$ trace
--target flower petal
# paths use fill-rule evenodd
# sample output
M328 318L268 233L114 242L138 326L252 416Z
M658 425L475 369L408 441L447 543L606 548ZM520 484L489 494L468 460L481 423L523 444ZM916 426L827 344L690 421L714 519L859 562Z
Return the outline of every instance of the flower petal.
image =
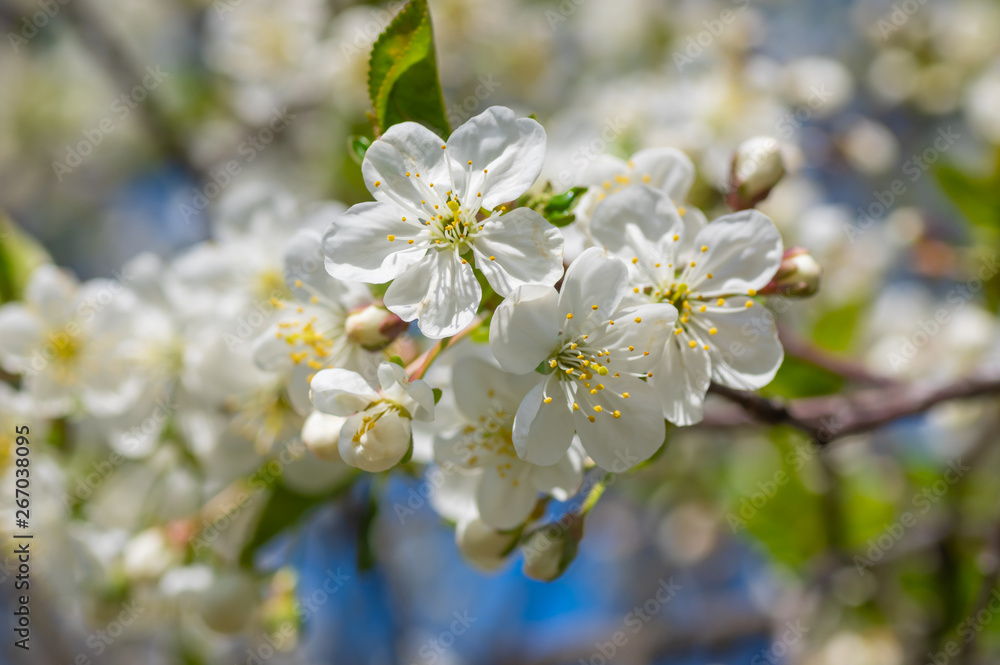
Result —
M22 372L26 367L27 357L32 350L32 346L42 342L39 322L34 314L26 307L19 303L9 303L0 308L0 359L7 370L16 373Z
M664 192L678 205L684 202L695 178L695 167L689 157L679 150L667 147L646 149L638 152L630 159L633 172L641 182Z
M398 412L391 410L382 414L366 432L361 431L365 416L364 412L356 414L348 419L342 427L339 440L339 451L342 458L347 464L369 472L379 472L384 471L398 464L408 451L411 431L409 419L400 416Z
M483 471L476 493L477 505L481 518L494 528L501 530L513 529L525 521L536 504L538 494L530 481L531 466L519 460L511 463L511 469L499 469L495 466L486 467Z
M603 333L593 338L595 346L612 350L611 359L607 366L613 372L636 374L647 372L660 358L665 344L673 333L674 325L678 315L676 308L668 303L655 303L620 309L614 313L615 325L609 325Z
M383 361L377 369L379 383L384 395L389 395L395 389L402 391L401 396L405 395L406 407L414 419L425 421L433 421L434 403L433 390L426 382L419 380L410 381L408 374L404 368L393 362Z
M601 410L596 412L596 407L584 391L580 391L580 410L572 412L576 430L585 449L598 466L608 471L619 473L633 467L652 456L663 444L665 436L665 427L660 400L650 384L630 376L623 376L617 380L606 381L607 387L599 393ZM613 417L616 411L620 413L620 417ZM630 397L623 397L626 392ZM595 421L590 422L591 415Z
M774 378L783 360L783 349L778 339L773 312L764 307L757 305L749 308L744 307L719 309L711 312L710 319L703 317L693 318L692 322L697 322L702 329L710 324L717 328L717 334L709 336L699 332L708 341L712 363L712 377L714 381L732 388L744 390L754 390L765 386Z
M598 248L588 248L569 267L564 278L559 299L559 309L560 323L567 321L565 329L583 329L591 321L602 321L607 319L617 308L624 295L628 279L628 271L624 263L617 259L607 256L605 252ZM593 305L597 305L597 310L593 309Z
M659 395L665 418L676 425L682 426L695 424L702 420L704 398L711 382L711 364L709 356L697 339L683 333L668 343L660 360L653 370L653 376L648 380ZM692 338L697 343L693 349L687 344Z
M404 122L392 126L367 149L362 165L362 172L367 187L377 201L392 203L406 211L414 213L423 209L419 202L428 199L441 204L444 192L451 189L451 179L445 152L441 147L446 143L430 130L415 122ZM441 191L428 187L433 182Z
M348 416L363 410L379 397L378 393L370 386L360 374L342 369L327 369L317 372L310 384L315 408L324 413L337 416Z
M371 299L370 291L362 285L338 280L325 270L325 260L323 250L323 234L314 228L302 228L290 239L285 247L284 262L284 274L286 283L300 301L307 302L314 296L319 298L336 311L369 303Z
M626 230L629 225L636 227L649 244L655 246L666 236L682 233L684 229L684 223L675 204L666 194L647 186L636 186L627 188L604 199L595 209L591 221L591 232L594 239L611 252L618 254L625 248L628 241Z
M559 501L565 501L577 493L582 485L583 477L583 451L578 442L571 446L567 454L558 463L548 466L536 466L532 468L531 481L535 489L550 495Z
M328 273L337 279L382 283L395 278L422 258L426 252L427 244L417 239L421 234L426 235L421 226L403 221L397 207L374 202L353 205L347 212L332 218L323 238L323 250L326 258L325 266ZM410 239L416 240L414 244L407 244Z
M722 217L708 224L694 239L696 267L692 268L683 278L693 293L710 297L722 295L747 293L749 289L762 289L775 274L781 263L783 252L783 244L780 234L771 220L756 210L747 210ZM714 275L709 280L708 274Z
M562 233L534 211L526 208L519 208L501 216L495 216L486 221L482 231L475 238L473 248L476 255L476 265L483 273L496 292L503 296L509 295L513 289L524 284L554 285L563 275L562 251L564 243Z
M556 315L560 295L554 288L537 285L525 285L515 289L499 306L493 315L489 335L491 350L502 368L516 374L526 374L533 371L557 346L560 320Z
M457 191L469 198L482 193L482 207L491 210L502 203L516 199L531 187L537 178L544 162L546 135L541 125L531 118L517 118L510 108L494 106L463 124L449 138L446 151L450 159L453 179Z
M417 320L421 333L430 338L438 339L454 335L470 324L474 318L482 297L482 291L471 266L461 260L457 253L451 250L432 251L402 274L391 284L384 297L386 307L405 321Z
M66 271L49 264L43 264L34 270L25 289L24 300L37 308L45 322L54 327L65 323L75 314L77 295L79 286L76 280Z
M572 415L557 379L551 376L531 390L521 403L515 416L512 436L516 451L523 460L541 466L547 466L559 462L566 453L573 439L574 424ZM554 398L547 405L542 401L547 396Z
M533 373L522 375L509 373L481 359L474 357L467 357L456 361L452 375L452 392L459 410L470 421L475 422L479 417L487 414L495 404L507 412L515 412L524 397L539 380L539 376Z

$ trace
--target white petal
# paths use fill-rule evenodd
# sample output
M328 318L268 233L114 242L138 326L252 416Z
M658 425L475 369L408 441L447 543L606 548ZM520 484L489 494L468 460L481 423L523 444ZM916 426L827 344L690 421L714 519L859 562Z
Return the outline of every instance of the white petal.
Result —
M530 481L530 466L518 460L511 464L511 469L499 469L494 466L484 468L476 494L477 504L481 518L494 528L502 530L513 529L525 521L536 504L538 493Z
M712 311L709 317L692 317L692 322L699 322L699 334L709 344L712 363L712 378L719 383L736 389L747 390L759 389L771 382L783 361L783 349L777 336L773 312L757 304L750 308L729 308ZM715 335L704 334L704 328L711 325L718 329Z
M678 204L684 203L695 178L695 167L685 153L673 148L651 148L636 153L632 158L632 170L637 178L632 178L663 191Z
M502 296L508 296L513 289L524 284L554 285L563 274L562 252L563 248L563 237L559 230L534 211L527 208L519 208L501 216L495 216L486 221L483 229L475 238L473 248L476 255L476 265L484 274L494 290Z
M323 234L316 229L306 228L299 230L286 244L284 256L284 274L286 283L300 301L308 302L312 296L317 296L340 309L342 304L355 305L362 298L361 293L367 289L359 289L355 285L344 283L330 275L325 269L325 259L323 251Z
M658 360L666 343L672 334L677 316L677 309L667 303L641 305L620 309L614 313L614 325L609 325L603 333L594 336L592 342L599 348L606 348L613 351L611 355L612 360L608 365L609 370L624 373L638 374L647 372Z
M451 250L430 252L394 280L383 298L386 307L405 321L417 320L421 333L430 338L443 338L456 334L471 323L474 318L482 297L482 291L471 266L462 262L457 253Z
M32 351L32 346L42 342L41 337L42 332L36 316L24 306L18 303L9 303L0 308L0 358L8 370L18 374L22 371L27 357Z
M351 416L344 424L341 430L339 442L339 451L342 458L347 464L369 472L379 472L384 471L398 464L405 455L409 448L411 430L409 419L402 417L395 411L388 411L379 417L372 428L362 434L360 430L363 423L364 412Z
M696 339L683 333L667 344L663 356L653 370L653 376L648 380L659 395L665 418L674 424L682 426L695 424L702 420L704 398L711 382L711 364L708 353ZM688 341L693 339L697 342L695 348L689 348Z
M383 361L378 368L378 378L383 394L390 394L398 385L398 390L402 391L401 397L406 401L405 405L414 419L425 421L433 421L434 403L433 390L426 382L419 380L410 381L406 369L393 362Z
M313 411L305 420L301 434L303 442L318 458L333 461L340 460L339 445L339 436L346 419L341 417L329 415L318 411Z
M423 126L413 122L404 122L392 126L368 148L361 168L367 188L378 201L394 203L406 211L415 213L421 209L420 200L431 200L440 204L444 192L453 189L442 139ZM431 182L439 189L430 188Z
M67 322L74 314L78 289L78 283L69 273L52 265L44 264L34 270L25 289L24 299L36 307L45 321L50 324L57 325Z
M514 412L530 389L539 382L540 377L533 373L522 375L511 374L479 358L467 357L456 361L452 375L452 391L458 408L467 419L474 422L481 416L486 414L494 405L499 405L504 411Z
M364 409L371 403L377 400L380 396L371 387L362 376L354 372L342 369L326 369L318 372L314 377L310 385L313 396L313 402L317 410L331 415L342 416L349 416Z
M582 451L577 444L571 447L567 453L558 463L548 466L535 466L532 470L531 481L535 489L550 495L559 501L565 501L577 493L582 485L583 477L583 466Z
M627 188L606 198L596 207L591 220L591 233L595 240L611 252L619 255L628 243L626 229L630 225L635 227L650 246L656 246L667 236L673 244L672 236L683 232L684 224L675 204L666 194L646 186L636 186ZM641 250L637 243L632 243L637 249Z
M524 460L536 465L547 466L559 462L566 453L573 438L574 422L570 409L557 378L551 376L531 390L522 402L515 416L512 439L519 456ZM546 405L543 400L546 396L552 397L552 401Z
M427 475L428 481L432 487L436 487L429 498L431 504L435 511L443 517L458 522L464 522L478 517L478 511L475 498L480 474L466 474L442 468L440 469L429 469ZM442 478L439 485L430 480L439 474Z
M564 330L581 330L587 327L591 321L606 321L617 308L624 295L628 280L628 271L624 263L617 259L607 256L603 250L596 248L591 248L584 251L569 267L564 278L559 299L559 314ZM597 310L593 309L593 305L597 305Z
M492 318L489 337L492 352L499 363L505 370L518 374L530 373L557 348L560 322L557 313L559 295L555 288L537 285L526 285L517 288L498 307Z
M665 436L665 428L660 401L656 393L650 385L634 377L624 376L616 380L605 379L606 388L593 397L581 389L578 399L581 410L573 412L576 429L584 448L597 465L608 471L620 473L651 457L662 446ZM601 407L600 413L594 409L596 399ZM616 418L612 415L617 410L622 415ZM629 393L629 398L623 398L623 393ZM594 422L590 422L588 416L594 416Z
M684 278L692 293L709 296L747 293L749 289L760 289L770 281L781 264L783 249L781 236L771 220L756 210L748 210L724 216L708 224L694 239L696 267L688 272ZM706 278L708 273L714 276L710 279Z
M546 135L540 124L529 118L517 118L512 110L504 107L494 106L460 126L448 140L446 152L451 159L452 176L457 190L471 198L482 192L482 206L490 210L501 204L515 199L528 190L538 177L544 162Z
M403 222L399 209L390 204L369 202L355 205L346 212L331 219L330 224L323 238L323 248L327 273L339 279L383 283L396 277L409 267L419 261L426 252L427 243L420 240L419 236L427 234L415 223ZM416 240L413 245L407 243L411 239Z
M625 161L612 155L602 154L592 161L586 168L581 176L580 184L590 186L595 193L600 190L613 191L620 185L616 181L616 177L625 175L629 173L629 166Z

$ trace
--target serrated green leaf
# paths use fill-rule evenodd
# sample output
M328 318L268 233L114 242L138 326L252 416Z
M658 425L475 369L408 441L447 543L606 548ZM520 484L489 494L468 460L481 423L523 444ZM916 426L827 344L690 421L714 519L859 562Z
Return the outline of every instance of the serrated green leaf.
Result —
M371 140L364 136L356 135L352 135L348 140L349 153L354 161L358 164L362 164L367 150L371 145Z
M377 126L383 132L394 124L406 121L413 121L423 124L445 138L451 133L438 76L430 13L426 0L410 0L373 45L369 66L369 93Z

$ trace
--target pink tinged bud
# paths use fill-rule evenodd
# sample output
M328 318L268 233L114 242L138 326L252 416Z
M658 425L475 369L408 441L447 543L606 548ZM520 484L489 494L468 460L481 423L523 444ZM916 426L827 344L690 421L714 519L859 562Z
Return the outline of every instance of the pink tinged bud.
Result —
M382 350L408 329L409 324L379 304L372 304L348 315L345 326L348 339L370 351Z
M786 250L779 268L773 279L760 293L764 295L780 294L789 297L805 298L814 295L819 289L822 276L822 268L805 248L795 247Z
M785 174L785 167L778 140L771 137L762 136L752 138L742 143L735 151L731 165L729 191L726 202L735 210L743 210L751 208L767 197L770 192L778 183Z

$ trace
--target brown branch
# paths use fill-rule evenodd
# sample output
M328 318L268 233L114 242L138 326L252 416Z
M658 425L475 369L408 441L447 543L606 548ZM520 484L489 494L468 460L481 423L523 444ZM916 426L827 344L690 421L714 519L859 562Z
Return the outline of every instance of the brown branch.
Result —
M877 429L898 419L924 412L939 404L949 401L995 395L1000 395L1000 374L993 374L962 379L944 385L907 384L862 390L850 395L835 395L786 401L766 397L713 384L710 391L738 405L755 420L769 424L784 424L798 429L808 434L821 446L838 438ZM710 424L717 424L713 418L707 418Z

